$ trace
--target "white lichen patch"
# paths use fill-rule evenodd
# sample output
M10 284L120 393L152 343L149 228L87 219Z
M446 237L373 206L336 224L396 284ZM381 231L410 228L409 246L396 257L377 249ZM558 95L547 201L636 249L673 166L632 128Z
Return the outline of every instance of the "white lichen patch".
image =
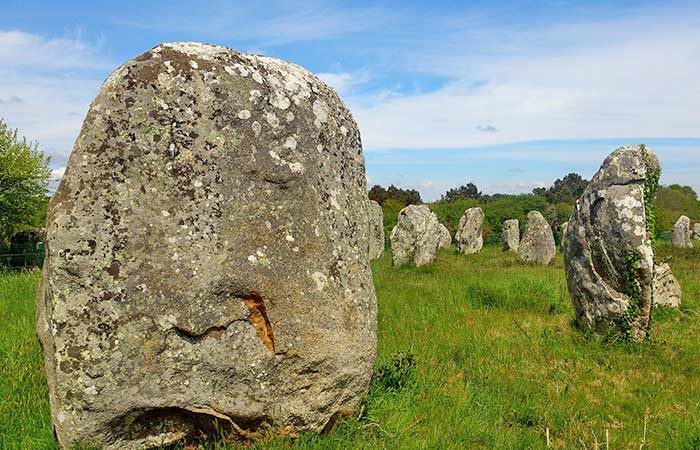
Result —
M260 135L261 131L262 128L260 123L256 121L254 121L251 126L252 129L254 133L255 137L257 137Z
M252 89L254 90L250 90L249 97L249 101L253 103L255 103L262 97L262 93L258 90L256 89Z
M271 112L267 112L265 115L265 118L268 124L269 125L274 129L278 127L279 127L279 120L275 114Z
M291 103L289 99L285 96L278 93L277 92L270 100L270 104L275 107L282 110L286 110L290 105Z
M328 119L329 111L327 104L324 101L316 99L312 106L312 110L317 122L318 122L317 127L320 127L319 123L320 124L326 123Z
M250 118L251 116L251 114L249 110L242 110L238 112L237 116L239 119L246 120Z
M283 146L288 149L292 150L296 149L297 145L297 143L296 139L292 136L288 137L287 137L285 141Z
M327 285L328 284L328 280L326 275L320 272L315 272L312 274L312 278L315 284L318 291L322 291Z

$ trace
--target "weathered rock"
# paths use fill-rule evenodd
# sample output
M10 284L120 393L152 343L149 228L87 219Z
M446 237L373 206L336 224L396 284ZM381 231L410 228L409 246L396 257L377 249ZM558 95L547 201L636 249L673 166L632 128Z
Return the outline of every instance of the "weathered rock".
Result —
M679 283L672 273L669 264L663 263L655 266L653 284L653 305L675 307L679 307L681 302L681 288Z
M401 210L398 216L398 222L392 231L390 237L393 265L398 266L405 264L414 263L418 266L424 265L434 261L440 242L440 225L436 216L427 205L409 205Z
M442 224L439 224L440 234L439 248L450 248L452 241L451 233L450 232L448 228Z
M673 246L679 248L692 248L693 244L691 238L691 221L687 216L681 215L673 227L672 233L671 237Z
M458 228L455 235L456 248L459 253L471 254L480 252L483 246L483 229L484 215L483 210L479 207L474 207L466 210L459 222Z
M194 43L162 44L123 65L109 77L92 104L49 212L47 253L38 300L37 330L45 355L53 423L60 445L122 449L167 445L188 435L211 430L213 421L243 434L263 429L320 430L357 407L367 391L375 358L376 304L368 258L368 206L363 156L357 127L347 108L330 88L299 66L271 58L244 54L221 47Z
M564 240L563 238L566 234L569 222L567 221L568 222L564 222L560 227L560 244L563 249L563 244Z
M621 147L606 158L601 167L578 200L564 239L564 253L568 287L579 325L584 329L602 333L613 331L631 339L644 339L647 335L650 323L654 272L654 258L651 240L654 232L646 216L651 210L658 185L659 165L656 156L643 145Z
M700 240L700 223L695 223L693 226L693 234L694 234L693 238L697 240Z
M521 262L538 264L543 265L548 265L554 257L556 250L556 246L551 227L539 211L532 211L528 213L524 233L518 249L518 258Z
M385 238L382 207L376 201L370 200L369 213L370 234L369 237L369 253L370 259L377 259L381 257L384 251L385 242Z
M502 242L502 247L504 251L508 251L517 252L519 247L520 241L520 236L519 221L516 219L508 219L503 222L501 238Z

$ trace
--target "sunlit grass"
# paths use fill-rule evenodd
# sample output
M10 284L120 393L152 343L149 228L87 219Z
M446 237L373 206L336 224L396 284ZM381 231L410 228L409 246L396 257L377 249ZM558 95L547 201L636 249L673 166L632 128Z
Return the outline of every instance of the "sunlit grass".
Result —
M641 344L614 344L583 334L572 325L573 313L566 289L561 254L550 267L521 266L514 256L488 246L479 255L459 255L444 249L434 264L422 267L392 268L388 254L372 264L379 305L378 365L388 364L397 352L412 352L417 366L401 390L387 389L384 383L375 383L360 418L342 422L329 435L303 434L295 439L270 439L252 448L340 449L449 448L518 449L546 448L546 434L549 429L551 448L603 448L607 429L610 449L638 449L644 439L646 449L700 449L700 310L700 250L678 251L661 244L659 257L674 256L671 265L684 290L681 310L656 310L652 341ZM0 276L0 395L0 449L53 448L39 346L34 337L34 292L39 277L35 274Z

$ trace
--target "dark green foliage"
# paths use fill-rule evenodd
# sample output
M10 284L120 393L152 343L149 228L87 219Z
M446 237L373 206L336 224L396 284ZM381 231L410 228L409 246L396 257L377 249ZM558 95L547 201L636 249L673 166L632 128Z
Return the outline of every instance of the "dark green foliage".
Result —
M412 204L421 204L422 202L419 191L412 189L402 189L395 186L391 185L386 189L379 185L375 185L368 191L368 197L381 205L383 205L387 200L392 199L405 206Z
M448 202L458 200L470 199L475 200L479 200L482 196L482 194L474 183L470 182L465 186L463 185L457 188L450 189L441 197L441 201L446 201Z
M533 194L538 195L544 195L550 203L574 203L577 198L582 194L589 182L576 173L570 173L561 179L557 179L551 187L547 188L536 188L533 190Z
M653 167L645 148L643 148L643 152L646 169L646 176L644 188L644 192L645 214L647 234L651 242L652 246L654 246L656 235L656 199L659 188L659 182L661 171L659 167Z
M416 365L415 357L410 350L403 352L399 352L393 355L390 360L376 368L372 380L372 389L379 389L387 391L399 391L405 388L414 382Z

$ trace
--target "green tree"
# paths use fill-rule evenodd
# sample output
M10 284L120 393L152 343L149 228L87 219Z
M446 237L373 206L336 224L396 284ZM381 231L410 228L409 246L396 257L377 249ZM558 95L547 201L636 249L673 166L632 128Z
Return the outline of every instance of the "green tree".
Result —
M4 122L0 119L0 244L6 244L14 233L30 227L35 224L37 217L42 217L42 208L46 208L46 197L50 173L48 157L38 149L38 144L30 142L25 138L19 139L17 130L10 130Z
M533 190L533 194L546 196L548 201L553 204L562 203L574 203L579 196L581 195L588 184L588 180L583 179L578 173L569 173L561 179L557 179L550 188L536 188Z
M441 200L449 202L461 199L473 199L477 200L481 198L482 194L474 183L470 182L465 185L467 186L463 185L457 188L450 189L443 195Z

